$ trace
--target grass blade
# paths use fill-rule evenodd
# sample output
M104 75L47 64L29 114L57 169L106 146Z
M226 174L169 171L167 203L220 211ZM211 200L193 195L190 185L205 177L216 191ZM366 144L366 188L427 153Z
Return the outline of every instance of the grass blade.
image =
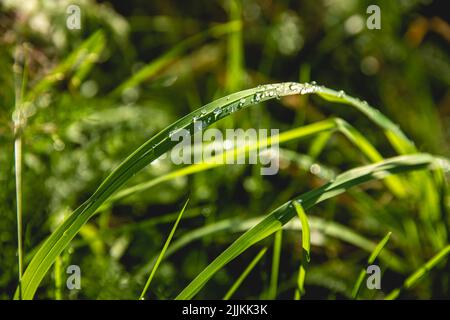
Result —
M294 199L293 201L301 201L303 207L307 209L325 200L338 195L344 192L349 188L374 179L382 179L389 175L404 172L428 168L433 165L439 165L436 161L435 157L425 154L414 154L416 155L394 157L372 165L365 166L350 170L339 175L335 181L328 183L321 187L313 190ZM277 231L295 216L295 212L291 201L281 206L270 214L261 222L245 233L224 251L197 276L176 298L179 299L189 299L193 297L215 273L228 263L250 247L256 243Z
M177 220L176 220L166 241L151 272L145 285L139 298L140 300L144 300L146 294L152 280L158 268L171 241L179 223L189 201L189 198L184 205L178 216Z
M450 252L450 245L447 245L433 257L420 268L405 280L402 287L396 289L386 296L386 300L393 300L397 298L403 291L411 288L421 279L433 268L447 256Z
M385 236L378 244L373 251L369 257L367 261L367 265L372 265L375 260L383 249L389 240L392 233L393 232L388 232ZM353 289L352 294L353 299L356 299L358 295L363 281L364 281L366 274L366 270L367 269L363 268L360 273Z
M279 269L281 252L282 242L282 229L275 232L274 243L273 255L272 260L272 265L270 283L269 289L267 293L267 299L273 300L276 299L279 274Z
M227 292L224 297L223 300L229 300L249 274L251 272L267 251L267 248L263 248L255 257L250 263L244 271L235 282L232 286Z
M253 150L260 149L264 147L272 146L272 141L278 141L279 145L296 139L301 139L320 134L331 133L335 131L340 132L354 144L370 161L375 162L383 160L383 158L364 136L344 120L339 118L321 121L283 132L276 136L271 137L258 140L257 142L249 146L230 149L226 152L217 155L200 163L190 165L161 176L149 181L121 190L109 199L107 203L111 203L126 197L137 192L142 192L160 183L179 177L193 174L221 166L226 165L224 160L232 153L235 157ZM400 196L404 196L406 191L403 188L402 181L397 177L392 176L386 179L386 183L392 192ZM98 210L106 208L106 205Z
M23 224L22 220L23 214L23 192L22 183L23 179L22 174L23 159L22 161L23 149L22 142L24 129L26 120L23 115L23 102L27 79L27 61L25 55L25 49L23 46L19 46L16 50L16 54L13 68L15 91L15 102L13 120L14 118L14 171L15 179L16 201L17 242L18 276L19 298L22 299L23 256Z
M295 293L295 300L300 300L301 296L305 294L304 283L306 275L306 270L307 266L310 261L310 234L309 223L306 215L301 204L297 202L293 202L295 209L301 223L302 229L302 255L297 284L298 287Z

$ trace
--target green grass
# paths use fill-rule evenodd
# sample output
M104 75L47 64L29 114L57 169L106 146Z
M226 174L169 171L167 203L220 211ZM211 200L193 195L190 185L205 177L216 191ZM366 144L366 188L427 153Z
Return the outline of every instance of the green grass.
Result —
M310 261L310 232L309 223L306 215L300 203L298 202L293 202L297 215L301 223L302 229L302 253L300 266L298 274L297 284L298 288L295 292L294 300L300 300L301 296L305 294L305 290L304 286L307 266Z
M253 245L279 230L285 224L294 217L295 211L291 201L301 202L303 208L308 209L321 202L341 194L351 187L375 179L383 179L391 174L400 173L438 166L436 157L425 154L417 154L408 156L401 156L385 160L376 164L365 166L350 170L341 174L332 182L327 183L321 187L306 193L286 203L270 213L267 217L241 236L202 271L176 298L181 300L193 298L210 279L215 274L227 264Z
M402 292L411 288L415 285L428 273L442 261L450 252L450 245L447 245L434 256L427 262L406 279L401 287L394 290L386 296L386 300L393 300L397 298Z
M56 257L63 251L83 226L108 199L133 176L161 155L172 148L176 143L170 139L170 133L183 128L194 132L193 119L201 119L206 127L237 111L261 102L290 95L302 94L316 94L330 101L340 102L354 107L383 129L388 138L396 149L402 152L410 152L415 151L414 145L404 135L397 126L393 125L386 117L371 107L366 103L342 93L313 84L282 83L261 86L231 94L206 105L180 119L150 139L129 156L126 160L107 177L90 198L71 214L46 241L36 253L25 272L22 281L24 299L31 299L44 276L55 261ZM436 162L435 158L427 155L419 155L386 162L380 161L380 166L385 165L389 168L377 172L376 178L386 177L385 171L394 172L401 169L410 170L415 169L415 165L408 166L409 162L419 161L417 166L425 166ZM382 159L373 147L359 134L343 121L338 121L326 124L333 127L337 125L343 133L353 141L361 151L367 155L369 159L377 161ZM197 292L207 279L227 262L230 258L221 259L218 264L219 268L212 272L207 268L178 296L182 298L190 297ZM280 228L273 220L272 222L264 225L263 232L254 236L253 242L261 239ZM396 191L402 190L400 182L389 177L386 181ZM344 191L336 188L334 191L324 190L322 197L331 197ZM358 169L351 171L347 175L357 175ZM368 170L363 167L360 171Z

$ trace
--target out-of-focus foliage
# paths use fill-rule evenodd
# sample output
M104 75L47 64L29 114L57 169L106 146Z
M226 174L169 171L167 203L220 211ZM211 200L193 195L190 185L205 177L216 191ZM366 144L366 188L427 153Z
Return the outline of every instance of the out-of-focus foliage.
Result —
M23 142L24 251L27 264L39 245L62 220L91 194L108 174L137 147L172 122L204 104L231 92L269 82L290 81L314 81L367 100L400 126L422 152L450 156L450 66L449 55L450 27L444 17L445 1L380 1L382 25L381 30L366 29L366 7L379 1L334 0L310 1L235 0L211 1L92 1L3 0L0 4L0 299L11 299L17 284L16 232L13 133L15 112L14 61L24 57L27 80L22 118ZM136 299L144 286L153 260L157 257L183 202L189 196L190 202L173 240L194 238L193 230L210 226L223 232L207 233L166 258L159 267L148 296L160 299L173 298L238 236L231 228L240 221L265 214L292 198L324 183L319 170L337 173L368 162L344 137L336 135L286 144L296 162L286 157L277 176L259 176L259 167L238 165L223 167L172 180L117 201L90 220L61 257L62 275L52 269L38 291L37 298L56 298L58 289L63 298L114 299ZM373 182L316 206L307 214L337 223L376 243L389 231L393 233L386 247L398 256L403 266L395 270L380 262L383 271L383 292L388 293L449 242L450 202L446 180L438 177L427 186L415 179L420 194L410 199L397 199L381 182ZM360 130L385 158L396 154L381 132L355 110L311 97L289 97L244 111L215 125L219 128L278 128L282 131L338 115ZM311 226L311 258L305 280L305 298L348 298L369 253L347 241L338 240L319 228ZM302 249L298 230L287 230L283 235L278 284L278 298L293 298ZM218 274L199 294L199 298L222 298L262 247L257 247L245 253ZM265 298L270 283L272 247L235 292L233 298ZM404 295L411 298L450 297L450 276L447 262ZM129 186L150 180L178 168L168 161L158 160L130 180ZM65 266L78 264L82 271L82 291L72 291L55 287L55 279L66 277ZM79 4L82 15L82 30L66 29L66 9L69 4ZM362 289L359 297L378 298L384 294ZM306 154L315 166L305 165L300 160ZM439 222L443 228L430 233ZM317 152L321 142L325 141L324 150ZM271 246L270 240L260 244Z

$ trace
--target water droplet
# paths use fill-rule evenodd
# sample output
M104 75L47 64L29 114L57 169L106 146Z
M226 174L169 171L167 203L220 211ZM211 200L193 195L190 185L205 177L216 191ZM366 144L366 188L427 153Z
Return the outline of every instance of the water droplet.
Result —
M222 112L222 109L220 108L216 108L214 111L214 116L217 120L217 118Z
M173 129L173 130L169 132L169 138L171 138L178 132L178 128L177 128Z
M244 98L240 99L238 106L241 107L243 107L246 101L246 100L247 99Z
M338 97L340 98L344 97L345 93L343 90L340 90L338 93Z

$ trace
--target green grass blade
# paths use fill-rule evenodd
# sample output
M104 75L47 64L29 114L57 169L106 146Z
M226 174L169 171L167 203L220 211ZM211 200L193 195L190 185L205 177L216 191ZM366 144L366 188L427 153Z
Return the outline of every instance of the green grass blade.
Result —
M152 280L164 256L166 251L169 246L175 232L183 214L186 208L189 201L189 198L185 203L182 209L179 214L177 219L174 224L166 241L151 272L143 289L139 298L140 300L144 300L146 294Z
M270 281L270 285L267 294L267 299L274 300L277 296L277 292L279 273L280 259L281 255L282 239L282 229L275 232L274 243L273 248L272 265Z
M24 273L22 281L24 299L32 299L40 283L57 257L77 234L82 226L94 215L98 208L133 176L150 163L175 146L179 141L171 141L171 133L182 128L194 133L194 120L202 121L204 128L221 119L241 109L269 100L284 96L302 94L320 93L325 89L316 85L292 83L282 83L266 85L234 93L214 101L200 108L180 119L160 132L143 144L127 158L110 174L90 197L70 215L64 221L48 238L36 253ZM330 97L334 92L337 97L337 92L328 89ZM375 118L381 115L373 110ZM15 298L19 297L16 290Z
M377 162L384 159L373 146L354 128L342 119L338 118L322 121L307 125L280 133L279 135L258 140L257 142L248 146L231 149L226 152L217 155L200 163L187 166L143 183L121 190L109 199L106 203L110 203L119 200L137 192L142 192L160 183L183 176L189 175L221 166L226 165L224 160L231 154L235 156L245 154L249 151L260 149L264 147L272 146L272 141L278 141L279 145L296 139L301 139L320 134L331 133L335 131L340 132L352 142L370 161ZM400 196L406 195L401 180L397 177L392 176L386 179L386 183L392 192ZM107 207L105 203L105 207L98 209L101 210Z
M295 293L295 300L300 300L301 296L305 294L304 283L306 275L306 270L307 266L310 261L310 232L309 223L306 215L301 204L297 202L293 202L297 215L301 223L302 229L302 256L299 271L297 283L297 289Z
M255 257L246 268L244 271L234 283L230 289L228 290L223 299L224 300L229 300L247 277L264 255L266 253L267 249L268 248L263 248Z
M23 245L23 191L22 185L23 179L23 131L25 127L26 120L25 120L23 107L24 95L26 89L27 83L28 63L27 65L26 49L22 46L18 46L16 50L16 54L13 67L14 83L14 92L15 96L14 107L14 113L13 117L14 121L13 125L14 131L14 165L15 187L16 209L17 237L17 253L19 298L22 299L23 258L24 254Z
M241 89L243 83L244 77L243 63L244 57L242 28L241 28L235 32L229 34L228 39L227 84L226 82L227 91L232 92ZM241 23L242 7L241 1L237 0L231 0L226 3L228 9L230 22L236 22Z
M245 232L262 221L265 217L261 216L244 220L236 218L225 219L190 231L183 235L168 248L165 255L167 257L173 254L188 245L197 240L220 233L232 233ZM325 220L319 217L310 217L308 220L311 229L321 233L325 236L340 240L370 253L374 250L376 244L345 226L335 222ZM405 266L399 258L392 253L385 249L380 256L381 260L392 269L399 272L404 270ZM302 229L301 223L297 220L292 220L284 226L284 229L297 231ZM149 272L155 263L153 261L142 267L137 276L139 277Z
M447 245L433 257L420 268L416 271L404 281L402 287L395 289L389 294L386 297L387 300L393 300L397 298L403 291L411 288L418 282L433 268L447 256L450 252L450 245Z
M338 195L344 192L349 188L374 179L382 179L389 175L404 172L428 168L434 165L438 165L435 157L427 154L414 154L416 155L394 157L372 165L365 166L350 170L339 175L335 181L328 183L321 187L313 190L294 199L294 201L301 201L303 208L308 209L325 200ZM224 251L197 276L177 297L177 299L189 299L193 297L215 273L228 263L250 247L256 243L277 231L295 216L295 211L290 201L272 212L261 222L245 233Z
M377 245L369 257L367 261L367 265L372 265L375 260L383 249L389 240L392 233L393 232L388 232L385 236ZM356 299L358 295L363 281L366 275L366 270L367 269L363 268L360 273L358 277L352 292L352 295L353 299Z
M413 142L402 132L398 126L394 124L391 120L372 107L366 102L348 95L341 91L340 92L327 88L321 86L316 93L323 98L329 101L350 105L364 114L372 121L384 130L386 136L396 150L401 154L407 154L417 152L417 150Z

